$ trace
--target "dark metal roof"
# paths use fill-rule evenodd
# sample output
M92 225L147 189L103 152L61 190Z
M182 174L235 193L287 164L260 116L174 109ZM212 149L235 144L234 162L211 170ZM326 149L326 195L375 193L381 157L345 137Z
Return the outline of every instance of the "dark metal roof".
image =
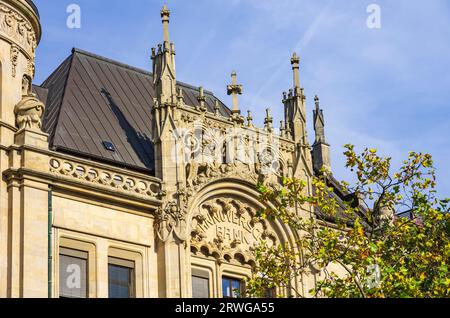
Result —
M149 172L154 171L154 152L151 135L151 110L155 93L153 86L151 73L74 48L71 54L39 88L34 89L40 97L47 88L46 109L43 125L43 130L50 135L50 147L55 150L65 152L116 165ZM199 104L197 100L198 88L179 82L178 86L183 88L184 100L186 104L193 107ZM212 93L205 91L207 107L209 111L214 112L214 104L217 99ZM219 101L221 115L227 115L231 112L224 104ZM108 150L104 147L104 142L110 142L115 146L116 152Z
M36 85L32 85L32 92L36 94L39 100L46 104L48 95L48 89Z

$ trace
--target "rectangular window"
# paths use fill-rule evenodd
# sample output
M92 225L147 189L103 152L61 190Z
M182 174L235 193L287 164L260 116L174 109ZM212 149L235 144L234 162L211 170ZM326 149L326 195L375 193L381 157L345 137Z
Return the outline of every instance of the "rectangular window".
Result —
M209 285L209 275L208 271L201 270L197 269L193 269L192 272L192 297L195 298L209 298L210 296Z
M241 298L243 294L244 288L244 284L241 280L234 278L227 277L223 277L222 280L222 292L223 298Z
M135 264L133 261L129 261L116 258L109 257L108 262L109 262L108 269L108 280L109 298L135 298L135 270L134 272Z
M88 274L88 253L81 251L63 248L60 248L59 259L59 294L60 298L88 298L88 284L87 280Z

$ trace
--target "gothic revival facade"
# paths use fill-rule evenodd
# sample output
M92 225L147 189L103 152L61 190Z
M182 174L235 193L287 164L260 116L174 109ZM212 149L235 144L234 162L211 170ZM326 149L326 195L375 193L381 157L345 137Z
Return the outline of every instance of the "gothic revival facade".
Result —
M315 141L312 147L308 141L306 125L309 111L299 75L300 59L295 53L292 57L293 87L283 94L284 120L276 131L269 109L263 127L254 127L251 113L244 117L239 109L238 97L243 91L234 72L227 90L232 99L231 109L207 90L177 81L175 47L169 37L170 10L162 8L163 42L152 50L153 69L148 72L76 49L40 86L33 85L35 54L41 35L38 10L30 0L0 0L0 170L2 174L0 185L0 297L232 297L238 295L254 264L253 250L258 243L295 245L300 235L278 220L268 221L257 217L257 211L264 208L258 200L257 183L276 184L284 177L296 177L308 182L307 191L312 191L311 178L322 168L330 169L329 150L324 131L324 116L317 97L314 113ZM306 296L315 283L315 272L292 280L291 285ZM305 205L300 212L308 218L313 210ZM287 289L276 292L289 296L291 291Z

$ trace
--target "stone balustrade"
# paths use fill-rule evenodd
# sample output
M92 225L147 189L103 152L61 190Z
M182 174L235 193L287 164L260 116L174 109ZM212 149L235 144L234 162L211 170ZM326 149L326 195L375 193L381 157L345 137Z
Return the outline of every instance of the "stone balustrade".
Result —
M83 183L99 185L109 188L112 190L117 190L129 194L136 194L143 197L154 198L159 197L161 190L161 185L158 179L153 177L128 171L118 168L104 167L100 164L84 160L76 159L68 159L61 157L51 157L49 162L50 168L50 172L65 178L79 181Z

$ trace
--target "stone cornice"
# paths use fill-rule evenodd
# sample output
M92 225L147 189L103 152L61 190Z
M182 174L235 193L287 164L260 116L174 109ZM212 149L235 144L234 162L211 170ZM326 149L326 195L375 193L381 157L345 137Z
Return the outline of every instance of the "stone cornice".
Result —
M119 174L126 174L137 178L141 178L151 182L157 183L161 183L161 180L155 177L151 176L141 173L130 170L120 168L97 162L70 155L57 152L27 145L20 146L16 145L13 145L9 147L4 147L5 150L28 150L42 154L47 155L50 157L55 157L66 160L71 161L75 161L81 164L87 165L94 166L100 169L107 169Z
M151 176L90 161L32 146L26 145L21 146L15 145L8 147L3 147L3 150L12 151L24 152L28 151L43 155L48 158L48 165L41 168L13 167L8 169L2 173L11 184L21 184L22 180L31 178L36 181L46 183L55 187L69 191L73 193L81 193L85 196L91 196L114 201L127 205L136 205L142 208L150 208L154 209L162 204L160 199L161 185L161 181Z
M82 194L87 197L94 197L98 199L112 201L127 206L134 206L153 212L161 205L161 201L155 198L150 197L146 198L140 195L116 191L112 188L97 186L93 184L84 183L77 180L70 180L60 176L56 176L51 173L47 173L31 169L23 168L15 169L14 167L3 172L4 177L5 176L9 186L23 186L23 180L29 180L47 184L59 189L67 191L76 194Z

